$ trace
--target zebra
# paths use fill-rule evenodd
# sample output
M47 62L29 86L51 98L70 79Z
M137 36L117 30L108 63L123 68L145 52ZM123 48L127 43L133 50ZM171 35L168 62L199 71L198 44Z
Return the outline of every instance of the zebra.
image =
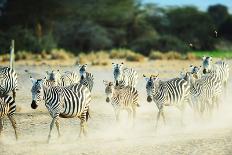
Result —
M17 141L18 140L18 136L16 122L14 116L14 115L16 111L16 105L15 101L12 96L6 95L5 95L0 97L0 136L3 129L3 119L5 116L9 116L8 117L11 123L15 133L15 137Z
M218 108L218 100L222 91L222 87L221 82L218 78L216 74L211 72L211 74L203 75L200 79L196 79L196 78L194 75L194 73L188 72L186 74L186 78L188 82L189 80L190 86L190 92L193 106L194 110L203 115L206 109L207 110L211 113L214 106L217 106Z
M113 73L115 84L118 85L129 86L136 87L136 85L138 81L138 75L136 71L134 69L130 68L123 68L123 63L119 64L112 63L113 67Z
M93 74L86 71L87 67L87 64L83 64L85 65L79 65L79 69L80 77L81 77L80 79L80 83L84 85L89 88L89 89L91 93L94 83L94 79Z
M199 66L200 67L191 65L189 66L190 68L190 73L192 74L195 79L200 79L202 77L201 68L203 67Z
M18 78L16 73L13 68L7 67L0 67L0 95L2 96L6 95L10 93L11 90L13 95L14 101L16 98L16 91L18 86L17 85Z
M138 103L138 91L133 87L129 86L123 87L125 86L115 86L114 87L113 82L111 82L103 80L103 82L105 85L106 102L110 102L110 100L115 112L116 120L119 121L119 117L121 109L122 110L126 110L128 113L129 118L131 118L132 113L133 115L133 125L136 115L136 107L137 107L141 106Z
M203 62L203 73L206 74L208 73L209 74L212 72L216 74L224 87L225 90L226 88L229 77L229 65L222 61L219 61L214 64L212 62L212 57L207 57L209 56L205 57L205 56L201 59L203 60L202 64Z
M32 99L31 108L35 110L38 106L37 102L38 103L42 101L43 100L45 101L45 105L49 112L52 118L52 121L50 125L50 129L47 142L49 142L51 137L51 132L55 123L56 125L59 137L61 136L60 132L59 121L59 117L66 118L70 118L77 117L81 120L80 124L81 128L80 127L79 137L81 137L83 132L84 136L85 135L87 134L86 125L87 122L89 117L89 109L91 98L91 94L88 88L83 85L79 84L64 87L58 86L56 86L48 87L43 84L44 80L42 79L35 79L31 77L30 78L32 82L32 87L31 91L32 95Z
M144 75L146 81L147 101L149 102L154 101L159 111L157 115L155 128L157 129L159 120L161 115L163 119L163 122L166 123L166 119L165 118L163 108L164 110L164 106L176 106L181 111L182 116L184 111L186 104L185 106L185 102L189 101L190 90L190 87L187 81L183 79L179 78L169 79L171 80L166 81L162 81L158 79L158 75L154 76L154 75L149 76L151 77L147 77Z
M61 74L59 70L54 71L56 70L52 70L51 72L47 71L46 70L47 76L47 80L52 81L54 81L54 86L56 86L61 85L62 81L61 83Z
M80 78L78 74L75 72L66 71L61 77L60 80L61 78L61 84L59 85L63 86L67 86L75 84L79 82L80 82Z

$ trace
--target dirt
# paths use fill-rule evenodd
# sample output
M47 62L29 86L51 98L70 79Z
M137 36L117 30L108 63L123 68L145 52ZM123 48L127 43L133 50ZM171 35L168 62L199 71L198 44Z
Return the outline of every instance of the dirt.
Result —
M0 155L61 155L77 154L84 155L104 155L108 154L127 155L131 154L136 155L153 155L157 154L178 155L182 154L187 155L221 155L232 154L232 107L230 94L231 90L231 79L230 77L228 88L227 95L222 97L219 110L215 110L212 118L208 118L201 119L194 117L193 111L188 107L184 114L184 126L180 122L180 112L174 107L169 107L165 108L165 113L167 120L166 126L161 120L157 131L155 131L155 124L157 109L154 103L146 103L145 81L141 74L159 73L160 78L163 79L178 77L181 70L192 64L200 65L200 61L152 61L144 63L125 63L137 70L139 74L139 82L137 86L139 93L139 99L141 107L137 108L137 115L134 128L127 118L127 113L124 111L120 117L120 123L116 122L112 106L105 102L104 86L102 80L112 80L112 66L107 66L101 67L89 66L88 70L94 74L95 79L95 83L92 94L93 98L91 102L91 118L88 122L88 136L80 138L78 136L80 127L78 118L66 119L60 119L60 123L62 136L59 139L57 133L55 126L52 134L52 138L50 144L46 142L49 130L51 118L42 102L36 110L30 109L31 99L31 94L30 90L32 85L28 73L23 72L25 69L29 70L31 75L35 78L42 78L46 76L45 71L51 68L45 65L37 66L16 65L16 70L19 75L19 89L17 93L16 101L19 108L16 117L19 135L19 140L15 141L14 132L7 117L4 121L4 130L0 140ZM67 67L52 67L55 69L59 69L63 71L70 70L78 70L74 65Z

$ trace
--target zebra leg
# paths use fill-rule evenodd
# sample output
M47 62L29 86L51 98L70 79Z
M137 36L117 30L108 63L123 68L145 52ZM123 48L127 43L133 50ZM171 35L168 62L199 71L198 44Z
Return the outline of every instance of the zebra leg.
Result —
M157 115L156 121L155 130L157 130L158 124L158 122L160 118L160 116L162 109L159 109L159 111Z
M14 101L16 98L16 89L14 89L12 90L13 96Z
M50 129L47 142L49 143L50 141L51 136L51 132L53 128L55 121L56 123L57 117L54 117L52 120L51 124L50 125Z
M128 118L131 122L132 116L132 110L128 108L127 110L128 114Z
M119 122L120 110L116 110L116 121Z
M133 127L135 123L136 114L136 110L134 106L132 109L133 113L132 111L133 115Z
M80 128L79 137L81 137L83 132L84 136L87 136L87 128L86 130L87 126L86 123L86 119L87 115L86 117L87 111L86 111L82 113L80 118L81 120L80 124Z
M0 120L0 135L1 137L1 133L3 130L3 121L1 117Z
M14 116L10 115L12 116L9 115L8 117L11 123L15 133L15 137L17 141L18 140L18 136L16 122Z
M61 137L60 129L59 120L57 119L55 123L56 123L57 133L58 131L58 137Z
M166 126L166 119L164 113L164 109L163 111L162 109L161 114L163 121L163 122Z

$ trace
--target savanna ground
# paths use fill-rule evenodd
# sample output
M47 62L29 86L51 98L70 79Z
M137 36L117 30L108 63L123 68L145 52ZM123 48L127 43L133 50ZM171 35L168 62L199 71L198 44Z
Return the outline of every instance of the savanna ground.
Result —
M164 154L177 155L183 154L188 155L197 155L201 154L218 155L232 154L232 98L230 95L232 89L231 84L231 78L228 86L227 97L224 96L220 104L220 109L216 111L211 119L207 118L200 120L194 117L192 110L188 107L185 112L184 117L184 127L180 122L180 113L175 107L167 107L165 111L167 122L166 126L160 121L159 127L157 132L155 132L155 119L158 111L154 103L146 103L145 81L142 76L143 73L159 73L160 79L165 79L179 76L179 72L184 68L188 68L189 64L193 64L200 65L200 60L191 61L177 60L166 61L168 60L159 60L140 63L126 63L126 65L135 68L139 74L139 81L137 86L139 93L140 106L137 110L137 119L133 128L127 119L127 113L122 113L120 124L116 123L112 106L105 102L104 86L102 80L112 80L112 69L111 65L105 66L89 66L88 70L94 74L95 79L95 83L92 96L91 109L91 118L88 122L88 138L79 138L78 135L80 127L78 119L60 119L62 137L58 139L56 128L54 128L50 145L46 143L51 118L42 102L36 110L30 109L31 99L31 84L28 74L24 72L25 69L30 70L31 74L34 78L41 78L45 77L45 71L51 68L45 65L34 66L16 63L16 70L19 75L19 90L17 94L17 104L19 108L16 117L19 135L19 140L15 141L12 127L6 118L4 122L4 130L0 142L0 155L11 155L15 154L20 155L51 155L63 154L61 155L78 154L84 155L91 154L103 155L110 154L125 155L129 154L138 155ZM71 70L78 70L74 65L67 67L56 67L62 71ZM64 64L61 61L60 65Z

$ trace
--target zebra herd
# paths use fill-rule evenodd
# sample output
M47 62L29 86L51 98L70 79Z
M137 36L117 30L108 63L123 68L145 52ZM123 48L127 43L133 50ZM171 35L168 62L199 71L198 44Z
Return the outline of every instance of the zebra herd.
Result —
M223 93L226 93L226 88L229 76L229 65L222 61L215 62L214 64L211 57L203 57L202 62L202 67L190 65L190 70L186 72L181 72L179 77L174 78L167 80L160 80L157 75L144 76L146 83L147 102L151 102L154 101L158 109L155 128L157 128L160 117L166 122L164 110L165 106L175 106L183 113L187 105L189 105L197 115L202 116L209 113L211 115L214 109L216 109L219 105L220 99ZM44 101L47 109L52 118L50 129L47 141L50 141L52 130L55 124L56 126L59 137L61 135L60 131L59 118L71 118L76 117L80 119L80 132L78 136L87 135L87 122L90 117L90 113L92 90L94 83L94 78L93 74L87 71L87 64L83 65L79 65L79 73L74 71L73 72L67 71L62 73L58 70L56 71L46 72L47 77L43 79L35 79L30 76L32 84L31 92L32 98L31 108L36 109L39 103ZM138 82L138 73L132 68L125 67L123 63L119 64L112 63L113 67L113 77L112 81L102 80L105 87L106 102L111 102L115 113L116 120L119 121L120 112L125 109L128 113L128 115L133 121L133 125L136 115L136 108L140 106L138 98L139 94L136 86ZM14 129L16 140L18 137L16 123L14 116L16 109L16 105L15 101L17 86L17 75L12 67L2 67L0 71L0 135L3 128L2 120L4 116L8 116ZM11 98L10 91L13 94Z

